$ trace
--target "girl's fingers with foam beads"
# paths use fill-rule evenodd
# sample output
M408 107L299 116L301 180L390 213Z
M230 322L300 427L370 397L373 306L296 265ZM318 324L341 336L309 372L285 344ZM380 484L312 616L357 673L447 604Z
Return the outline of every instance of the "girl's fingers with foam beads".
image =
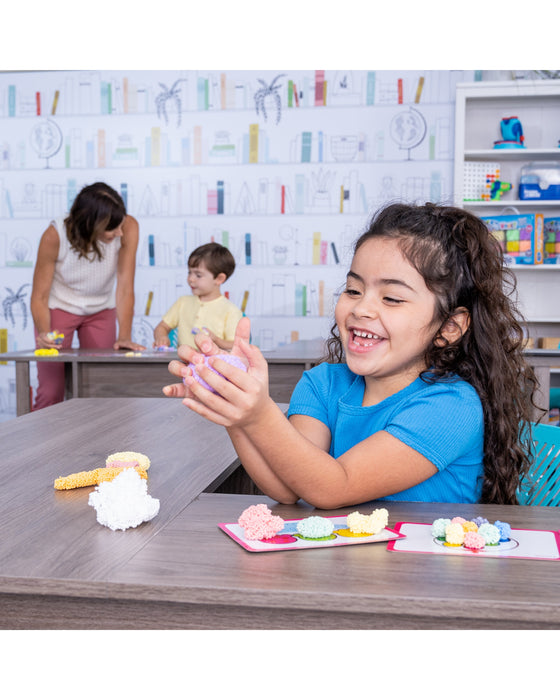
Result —
M234 356L220 355L208 358L207 362L208 366L216 371L223 376L230 382L238 386L243 386L244 381L247 376L247 365L239 358Z
M227 395L228 389L231 385L230 380L223 375L219 374L217 368L213 369L209 363L205 362L191 366L192 373L192 377L204 388L213 393L223 396ZM191 384L185 382L189 386Z
M206 388L212 391L223 394L223 388L227 388L227 384L217 384L213 381L215 377L221 376L227 380L228 384L232 382L241 387L240 381L245 377L247 370L246 364L238 357L232 356L229 354L221 354L216 356L204 357L202 362L198 362L189 364L192 376Z

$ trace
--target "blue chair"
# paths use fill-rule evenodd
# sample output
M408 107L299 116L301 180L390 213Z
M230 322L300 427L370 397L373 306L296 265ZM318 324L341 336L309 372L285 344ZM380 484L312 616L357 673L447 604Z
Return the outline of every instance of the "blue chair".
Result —
M543 424L532 424L533 446L531 453L533 461L528 473L521 482L517 494L518 500L521 505L548 506L560 506L560 427Z

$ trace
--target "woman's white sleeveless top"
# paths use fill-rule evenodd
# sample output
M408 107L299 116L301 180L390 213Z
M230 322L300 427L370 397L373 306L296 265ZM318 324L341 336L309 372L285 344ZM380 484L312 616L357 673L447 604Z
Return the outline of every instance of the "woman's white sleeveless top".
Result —
M77 315L90 315L106 309L115 308L115 286L118 256L121 246L121 238L116 238L109 243L99 242L98 245L103 257L101 261L91 253L86 257L79 258L78 253L72 249L67 237L63 218L59 218L51 222L59 234L60 243L48 305L50 309L58 308Z

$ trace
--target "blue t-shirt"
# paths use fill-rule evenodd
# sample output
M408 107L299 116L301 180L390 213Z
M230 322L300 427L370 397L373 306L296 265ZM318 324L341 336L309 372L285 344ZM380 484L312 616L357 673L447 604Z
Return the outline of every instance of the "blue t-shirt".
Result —
M439 471L423 482L385 498L391 500L460 503L474 503L479 501L482 491L484 423L481 401L475 389L459 377L431 382L418 378L402 390L373 406L362 406L365 385L364 378L351 372L345 364L323 363L304 373L294 390L287 415L300 414L315 418L325 424L331 432L330 456L337 458L355 445L378 431L386 431L427 458Z

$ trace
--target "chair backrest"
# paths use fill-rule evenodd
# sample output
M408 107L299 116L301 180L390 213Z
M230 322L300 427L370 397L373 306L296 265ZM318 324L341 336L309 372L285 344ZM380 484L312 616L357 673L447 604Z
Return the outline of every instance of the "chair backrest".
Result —
M532 463L528 473L521 482L517 495L519 503L523 505L546 506L560 506L560 427L544 424L532 424L533 447L531 451Z

